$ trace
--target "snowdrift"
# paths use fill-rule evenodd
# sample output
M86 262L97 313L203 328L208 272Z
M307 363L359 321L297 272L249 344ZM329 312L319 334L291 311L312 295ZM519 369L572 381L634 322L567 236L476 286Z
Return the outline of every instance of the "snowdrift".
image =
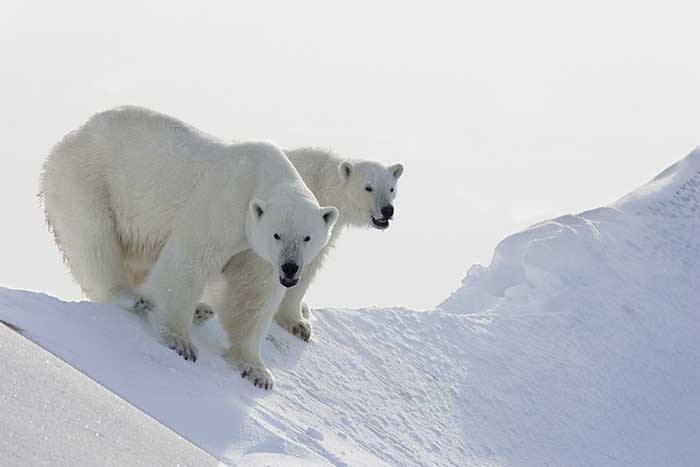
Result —
M418 312L403 309L315 310L314 335L308 346L274 326L265 344L264 355L275 373L276 385L272 394L253 388L218 356L224 344L215 320L196 330L195 339L202 357L194 366L154 341L145 322L112 306L63 302L40 294L0 289L0 318L24 329L25 335L223 462L232 465L468 465L519 466L694 465L700 456L700 319L697 310L700 299L700 151L695 151L646 185L611 206L543 222L500 242L488 267L472 266L459 289L434 311Z

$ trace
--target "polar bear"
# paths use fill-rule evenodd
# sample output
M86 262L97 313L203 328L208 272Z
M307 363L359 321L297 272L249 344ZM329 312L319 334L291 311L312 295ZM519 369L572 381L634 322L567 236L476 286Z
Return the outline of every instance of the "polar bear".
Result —
M346 226L373 227L380 230L386 229L394 214L393 202L397 194L397 183L403 172L403 166L399 164L387 166L369 160L349 160L343 159L328 151L317 149L303 148L285 152L296 168L307 185L322 204L331 204L337 207L340 213L328 243L308 266L295 287L283 291L284 297L275 317L280 326L307 342L311 333L311 325L304 315L307 308L302 300L328 252ZM254 254L248 251L235 255L223 269L223 289L213 291L220 322L230 337L229 357L235 360L252 360L244 355L247 350L259 346L267 331L275 310L263 305L271 293L269 289L274 286L270 278L270 266ZM254 377L272 384L272 375L265 366L253 367ZM269 311L269 315L262 314L259 310Z
M150 308L150 320L161 341L187 359L196 361L197 351L190 338L192 312L209 276L220 272L229 259L244 251L252 250L269 265L268 294L262 302L272 310L277 308L286 288L297 284L305 268L326 244L338 215L336 207L321 207L282 151L273 144L256 142L227 144L171 117L146 109L128 106L107 111L94 116L84 125L68 135L53 149L45 162L40 184L46 218L72 274L87 296L93 301L115 301L127 309ZM136 281L129 272L139 268L146 272Z

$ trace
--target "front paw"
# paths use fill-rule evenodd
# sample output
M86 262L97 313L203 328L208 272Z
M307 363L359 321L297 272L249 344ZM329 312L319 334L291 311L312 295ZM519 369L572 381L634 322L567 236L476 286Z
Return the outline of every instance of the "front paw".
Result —
M190 340L178 335L166 333L161 336L164 345L175 351L186 360L196 362L198 355L198 351L194 344Z
M195 324L200 325L214 316L215 313L211 307L205 303L200 302L196 304L193 322Z
M308 320L304 319L299 319L301 320L290 322L279 322L280 326L282 327L295 336L299 338L305 342L308 342L310 339L312 328L311 324Z
M267 390L271 390L273 387L273 377L271 372L266 367L260 366L256 366L249 364L243 363L239 365L241 368L241 376L245 379L249 380L256 387Z

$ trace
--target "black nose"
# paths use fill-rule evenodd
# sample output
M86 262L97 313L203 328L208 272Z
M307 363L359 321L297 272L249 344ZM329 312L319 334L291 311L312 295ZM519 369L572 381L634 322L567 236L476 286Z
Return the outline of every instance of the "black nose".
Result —
M288 262L289 263L284 263L281 267L282 270L286 278L294 278L299 269L298 265L294 263Z
M394 212L394 208L392 205L388 205L381 208L381 212L384 218L385 219L389 219L393 217Z

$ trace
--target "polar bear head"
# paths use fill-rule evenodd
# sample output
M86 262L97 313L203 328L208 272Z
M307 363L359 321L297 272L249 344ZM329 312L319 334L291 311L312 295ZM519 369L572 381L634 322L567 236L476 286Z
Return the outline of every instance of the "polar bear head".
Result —
M292 287L297 284L305 265L310 263L329 240L331 230L340 212L334 207L321 207L313 200L306 198L299 199L279 197L266 202L256 198L250 202L247 225L247 235L250 246L259 256L275 268L281 284L285 287Z
M382 230L389 228L389 221L394 217L394 200L397 194L397 183L404 170L402 164L395 164L387 167L377 162L369 161L353 161L343 160L338 167L339 175L344 186L344 194L348 205L340 207L345 217L346 215L349 222L356 225L366 225Z

